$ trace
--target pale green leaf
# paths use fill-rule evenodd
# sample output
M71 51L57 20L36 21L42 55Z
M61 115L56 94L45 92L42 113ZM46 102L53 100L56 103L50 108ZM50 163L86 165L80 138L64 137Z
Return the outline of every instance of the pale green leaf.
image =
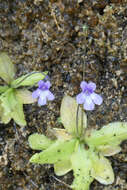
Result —
M0 53L0 76L6 83L10 84L14 79L15 73L15 69L13 64L11 60L6 53Z
M9 89L4 93L0 96L0 100L3 113L1 114L1 118L2 122L6 124L7 123L9 122L12 117L18 125L25 126L26 124L25 117L23 111L23 105L21 101L17 98L15 94L15 90L10 88L11 89Z
M58 123L62 123L61 118L62 117L58 117L57 120Z
M92 166L93 170L92 171L92 175L95 179L101 183L106 185L111 184L114 182L114 175L112 167L109 161L105 158L104 157L104 156L95 152L93 152L89 155L91 156Z
M6 116L4 113L0 115L1 120L1 124L2 123L6 124L9 123L12 118L11 115L11 113L6 114Z
M75 98L73 98L69 96L65 96L62 101L61 108L60 110L61 120L64 126L68 133L75 135L77 135L76 124L76 117L78 105L76 102ZM82 134L83 131L81 131L88 126L87 125L87 118L84 112L83 113L83 129L82 129L82 121L81 117L82 115L82 111L80 107L79 106L78 119L78 133L79 135Z
M16 103L17 105L17 100L15 98L14 94L14 90L10 88L7 90L7 91L0 96L1 105L3 108L5 116L6 115L7 115L13 111L11 110L14 110Z
M23 106L22 102L19 101L21 100L17 100L17 104L13 110L11 115L14 120L18 125L22 126L26 126L25 116L23 110Z
M0 86L0 94L5 92L9 87L7 86Z
M72 170L72 168L71 161L69 160L63 160L63 161L55 163L54 166L54 170L56 175L59 176L65 175L67 173Z
M89 154L88 150L85 150L84 146L80 145L79 144L78 150L74 152L71 158L72 168L74 172L74 180L72 186L71 184L72 189L77 190L89 190L89 187L92 181L93 181L93 177L91 176L92 166L89 156Z
M72 139L72 136L70 134L69 135L65 129L63 129L54 128L53 127L52 132L55 137L57 137L57 139L59 139L60 141L60 139L64 140L68 140Z
M115 146L111 145L113 146L107 145L101 145L103 146L99 146L98 145L97 150L103 154L101 155L107 156L111 156L120 152L121 151L121 147L117 145L118 146L114 145Z
M113 122L115 123L111 123L103 127L99 130L98 131L96 130L92 132L91 133L90 135L86 135L85 137L85 141L90 145L88 146L94 146L107 145L111 145L115 146L119 145L122 141L127 139L127 122Z
M44 79L47 73L48 72L39 73L41 72L31 72L33 73L29 73L18 78L11 83L11 86L15 88L17 88L21 86L33 86L34 85L39 81Z
M68 159L73 152L75 147L76 141L77 140L63 141L58 140L47 149L40 153L36 153L35 156L34 154L30 160L30 162L34 163L43 164L53 164L58 162L61 161Z
M37 150L41 150L49 148L54 142L55 141L51 140L44 135L42 134L35 133L35 134L30 135L28 141L29 141L29 145L32 149Z
M24 89L18 89L18 91L17 89L15 93L18 99L20 99L23 104L29 104L33 103L37 101L36 99L32 97L32 92L28 91L30 90Z
M9 122L11 119L11 113L6 114L5 116L4 111L4 110L2 106L1 105L1 100L0 103L0 121L1 119L0 123L4 123L5 124L9 123Z

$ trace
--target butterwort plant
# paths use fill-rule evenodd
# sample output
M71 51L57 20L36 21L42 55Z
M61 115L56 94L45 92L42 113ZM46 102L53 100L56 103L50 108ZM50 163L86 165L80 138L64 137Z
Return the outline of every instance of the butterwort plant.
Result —
M25 126L26 124L25 118L23 110L23 104L30 104L36 101L37 100L32 97L32 92L31 92L26 88L30 87L29 88L36 84L39 81L44 79L47 73L47 72L42 73L40 72L32 72L21 76L16 79L15 77L16 73L15 67L11 60L6 53L0 53L0 78L4 80L3 81L4 85L1 85L0 88L0 119L2 123L7 124L11 119L15 119L14 120L18 125Z
M114 173L110 161L105 157L111 156L121 151L120 143L127 138L127 122L114 122L104 126L99 130L91 130L87 128L87 117L85 113L82 109L77 103L75 99L69 96L65 96L62 101L61 105L60 112L61 121L65 129L54 128L53 133L56 137L54 140L47 137L45 135L36 133L29 136L29 144L32 149L36 150L40 150L40 152L33 155L30 160L31 163L44 164L54 164L54 170L57 176L61 176L72 170L74 177L73 183L69 187L75 190L89 190L90 185L94 179L105 185L112 184L114 181ZM78 110L78 118L77 115L77 108Z

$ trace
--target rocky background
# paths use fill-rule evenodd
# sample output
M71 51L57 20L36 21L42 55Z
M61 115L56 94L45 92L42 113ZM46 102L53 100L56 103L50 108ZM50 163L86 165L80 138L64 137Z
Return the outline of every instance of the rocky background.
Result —
M127 2L120 0L28 0L0 0L0 51L7 52L13 61L17 68L17 76L33 71L48 71L52 86L51 90L55 96L55 101L49 102L47 106L40 107L36 104L24 106L27 123L25 128L18 126L12 121L7 125L0 124L0 190L69 190L68 185L73 181L73 173L71 172L61 178L54 175L53 165L35 165L29 163L29 158L36 152L29 148L28 141L28 136L34 132L43 133L48 136L48 129L55 127L62 127L58 120L61 101L64 94L75 96L80 92L80 84L83 74L83 63L85 63L84 72L86 82L90 80L97 84L97 93L101 94L104 100L103 104L91 112L87 112L88 118L88 127L99 128L108 123L114 121L127 121ZM122 143L122 152L114 156L109 158L112 163L116 178L114 184L108 186L104 186L95 181L91 184L91 190L127 190L127 141Z

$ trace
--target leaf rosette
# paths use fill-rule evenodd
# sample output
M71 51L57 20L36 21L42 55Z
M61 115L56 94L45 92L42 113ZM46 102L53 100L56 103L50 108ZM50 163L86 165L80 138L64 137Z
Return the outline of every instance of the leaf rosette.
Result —
M26 88L27 86L32 87L30 86L36 85L37 82L44 79L47 73L47 72L42 73L38 72L33 72L22 76L16 79L15 78L16 72L15 67L11 60L6 53L0 53L0 76L4 82L5 84L4 86L0 86L0 118L2 123L7 124L12 118L18 125L23 126L27 125L26 124L25 118L23 110L23 104L30 104L36 102L34 101L38 101L36 99L32 98L32 92L30 91Z
M121 151L120 144L123 140L127 139L127 122L117 122L111 123L103 127L99 130L89 131L87 128L87 118L84 112L82 116L82 110L77 104L74 98L69 96L65 96L62 101L60 112L61 121L65 129L53 129L56 139L52 140L41 134L32 134L29 138L29 144L32 149L39 150L44 150L39 153L37 153L31 157L30 161L31 163L48 164L54 164L54 170L57 176L65 175L69 171L73 170L74 178L71 188L77 190L89 190L91 182L95 179L101 183L106 185L114 183L114 173L110 161L104 156L111 156ZM76 117L78 120L78 136L77 134ZM77 108L78 110L78 119L77 116Z

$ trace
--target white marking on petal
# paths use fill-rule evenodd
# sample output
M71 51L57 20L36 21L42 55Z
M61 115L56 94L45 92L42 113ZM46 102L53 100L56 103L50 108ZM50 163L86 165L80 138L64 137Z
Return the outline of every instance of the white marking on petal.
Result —
M47 102L45 97L39 97L38 102L39 105L41 106L46 105Z
M83 106L85 110L94 110L95 105L94 104L94 103L91 98L90 96L86 96L88 97L86 98Z

